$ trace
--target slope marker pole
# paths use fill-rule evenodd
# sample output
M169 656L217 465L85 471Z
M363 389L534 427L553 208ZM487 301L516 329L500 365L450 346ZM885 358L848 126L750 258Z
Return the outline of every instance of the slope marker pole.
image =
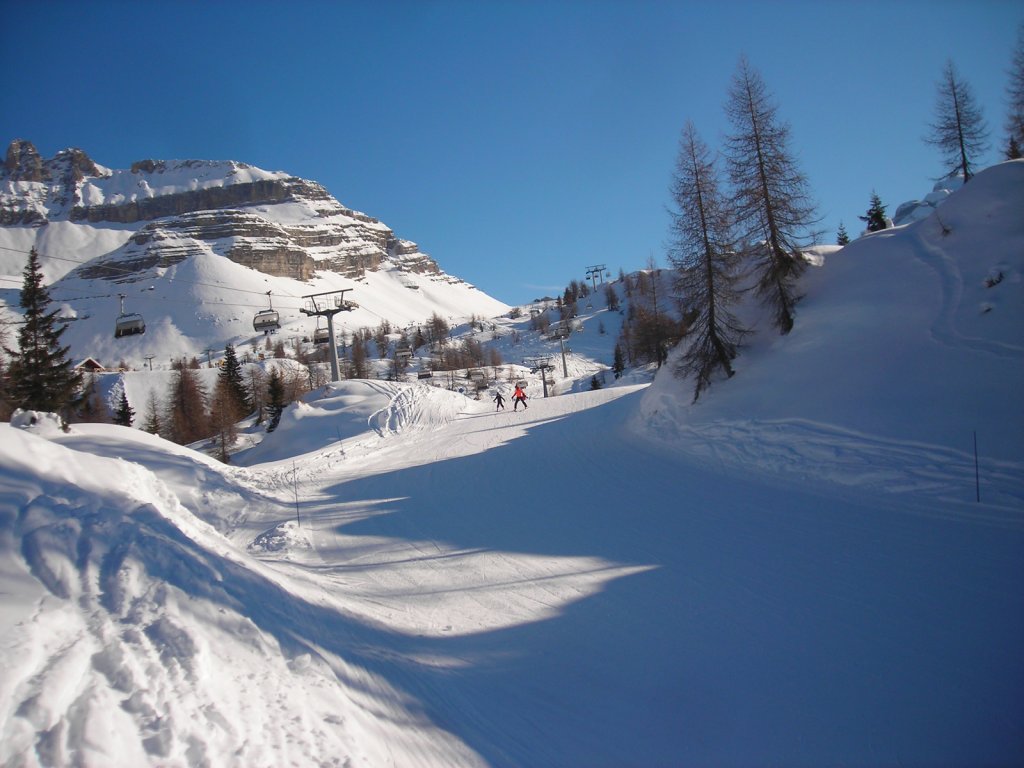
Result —
M295 502L296 520L298 527L301 527L298 496L297 489L297 473L296 462L293 460L293 490Z
M980 481L979 466L977 442L977 433L976 430L973 432L974 446L975 474L976 482L976 502L980 502Z

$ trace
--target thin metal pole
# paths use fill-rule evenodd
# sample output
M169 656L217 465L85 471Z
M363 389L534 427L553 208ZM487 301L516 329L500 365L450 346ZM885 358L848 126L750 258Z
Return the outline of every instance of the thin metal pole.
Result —
M980 502L980 480L977 441L977 433L975 429L973 434L974 442L975 476L976 474L976 502Z
M297 489L297 473L296 464L293 460L293 490L295 501L296 518L297 526L301 527L298 496Z

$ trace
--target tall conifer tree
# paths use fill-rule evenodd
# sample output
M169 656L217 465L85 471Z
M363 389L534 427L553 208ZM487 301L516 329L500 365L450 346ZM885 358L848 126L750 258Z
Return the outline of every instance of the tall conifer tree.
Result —
M777 110L759 73L742 57L730 88L726 110L733 131L726 139L726 152L740 246L752 260L757 292L773 314L773 323L783 335L793 327L795 306L798 299L796 282L807 265L802 252L812 241L811 227L816 223L815 205L811 199L806 178L799 170L789 146L789 126L778 119Z
M120 395L118 399L118 405L114 414L114 423L122 426L131 427L135 414L134 410L130 405L124 388L122 387Z
M888 221L886 215L886 207L882 202L879 196L873 191L871 197L871 203L866 215L858 217L867 224L867 232L876 232L886 229L888 225Z
M986 152L988 131L980 109L977 105L969 85L958 77L952 61L948 61L941 80L938 85L935 122L930 125L931 132L926 138L926 142L939 148L946 162L946 173L959 174L966 183L974 174L974 166L978 156Z
M710 151L697 134L692 123L688 122L682 134L672 189L675 208L672 212L672 245L669 257L679 275L676 285L682 304L693 319L690 328L690 343L676 367L677 376L695 375L694 402L710 383L715 372L721 370L728 378L733 375L732 361L736 356L739 342L744 332L730 307L738 301L737 274L738 260L728 206L721 192L716 168Z
M280 418L285 406L285 401L284 384L279 369L275 366L271 371L269 376L267 397L269 402L268 406L269 422L266 432L273 432L279 424Z
M164 425L169 439L180 444L189 444L209 436L211 432L206 407L206 394L195 370L189 367L183 359L174 364L175 375L171 382L167 405L168 409Z
M33 410L58 412L66 418L77 402L81 385L81 376L67 356L70 347L60 345L60 339L66 328L57 321L57 310L48 310L51 301L45 285L37 252L32 247L24 274L24 281L20 296L25 318L17 333L18 350L5 349L10 357L8 398L15 407Z
M1017 42L1009 75L1009 82L1007 87L1008 105L1008 114L1006 126L1008 135L1006 155L1008 159L1017 159L1021 157L1024 149L1024 22L1018 28Z
M234 406L234 412L238 414L237 418L240 418L251 411L251 405L249 395L246 389L241 365L237 357L233 344L228 344L225 349L224 361L219 374L219 379L226 385L228 394Z

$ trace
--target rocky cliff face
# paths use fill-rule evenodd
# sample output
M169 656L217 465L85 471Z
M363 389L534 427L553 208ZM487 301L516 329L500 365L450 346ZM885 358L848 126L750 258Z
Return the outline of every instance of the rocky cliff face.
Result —
M316 182L232 162L142 160L127 170L110 170L97 165L80 149L67 149L45 161L30 142L16 139L9 147L0 176L0 227L41 227L57 220L92 225L139 225L122 248L103 254L80 271L83 276L125 282L144 279L149 270L178 263L199 250L213 250L236 262L271 275L306 280L325 269L353 278L378 269L386 262L403 271L440 275L441 269L411 241L400 239L377 219L344 207Z

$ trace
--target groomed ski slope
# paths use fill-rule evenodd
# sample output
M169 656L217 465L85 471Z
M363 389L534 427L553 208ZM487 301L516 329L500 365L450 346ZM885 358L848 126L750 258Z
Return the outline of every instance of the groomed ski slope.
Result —
M322 393L291 426L317 424L342 438L328 447L243 468L226 467L136 431L95 424L44 437L2 425L6 464L16 463L5 508L26 509L4 556L66 585L38 592L4 634L4 763L114 765L651 765L996 764L1021 752L1022 614L1018 575L1024 545L1020 522L1000 508L941 498L920 502L855 484L834 490L777 482L755 463L712 469L636 436L635 419L643 385L531 400L527 412L493 412L493 404L417 384L349 382ZM27 721L49 734L63 759L36 761ZM223 535L191 517L177 500L221 526ZM858 442L834 435L836 453ZM288 444L288 421L276 441Z

